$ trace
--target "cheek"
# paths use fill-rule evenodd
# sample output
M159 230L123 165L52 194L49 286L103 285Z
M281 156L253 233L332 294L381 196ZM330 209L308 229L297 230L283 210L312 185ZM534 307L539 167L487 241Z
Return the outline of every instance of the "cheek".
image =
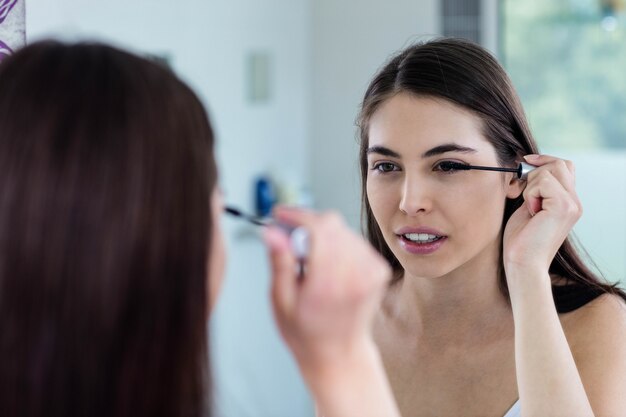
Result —
M225 244L219 222L215 222L213 226L214 228L212 236L209 256L208 281L208 290L209 294L208 303L209 310L211 310L215 305L221 289L225 271L226 253Z
M223 203L221 195L216 188L212 193L211 208L211 225L210 246L208 256L207 276L208 306L209 311L213 308L219 295L224 277L226 261L226 247L221 222L222 219Z
M491 238L500 232L504 210L506 195L499 182L490 181L485 184L477 184L473 185L469 184L462 190L456 193L454 201L448 201L447 204L449 217L454 218L461 229L467 231L463 235L471 239L483 236Z
M398 203L395 190L391 184L375 180L370 181L368 180L366 187L367 198L375 218L380 223L381 218L390 215L398 207Z

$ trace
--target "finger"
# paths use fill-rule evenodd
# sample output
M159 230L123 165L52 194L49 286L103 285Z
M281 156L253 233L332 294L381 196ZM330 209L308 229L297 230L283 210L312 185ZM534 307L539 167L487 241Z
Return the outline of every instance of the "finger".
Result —
M292 209L281 207L276 213L280 221L295 223L300 227L304 227L309 233L309 250L306 261L306 276L301 282L299 290L299 300L305 298L314 302L321 298L340 299L350 292L350 288L355 268L358 264L355 258L355 252L359 251L359 240L355 240L356 236L347 227L338 213L332 211L321 213L300 209ZM353 248L348 254L345 248ZM338 257L342 253L346 254Z
M545 210L560 213L568 217L572 217L579 209L580 204L576 196L572 196L555 177L550 171L545 170L539 173L528 185L524 191L523 195L530 213L533 216L540 211Z
M562 185L570 194L575 194L575 168L573 162L545 155L541 155L542 161L538 168L532 171L528 175L528 181L531 182L535 178L539 177L543 171L549 171Z
M542 166L552 162L560 160L565 162L568 168L574 173L574 164L570 161L549 155L537 154L529 154L524 156L524 159L529 163L535 166Z
M320 256L326 258L333 255L326 252L332 252L332 248L336 246L346 237L344 231L345 227L340 215L334 212L317 213L306 209L281 206L276 208L274 212L275 218L279 221L294 226L303 227L309 232L309 250L307 261L313 261Z
M528 184L523 193L524 199L529 212L532 217L542 210L543 206L543 199L547 193L544 189L542 192L542 187L546 188L546 184L551 176L550 171L541 171L528 180Z
M295 226L304 226L316 222L319 217L319 214L313 211L305 208L279 205L274 207L272 214L275 219L284 223Z
M297 263L292 253L288 236L284 233L276 228L270 227L265 230L263 234L264 239L269 250L269 255L272 277L271 290L273 305L277 314L288 314L293 311L297 295L297 278L295 274Z
M321 222L325 223L332 222L336 224L342 224L342 218L339 213L331 210L320 213L306 208L285 206L276 206L273 211L273 215L276 220L295 226L304 226L304 227L317 225Z

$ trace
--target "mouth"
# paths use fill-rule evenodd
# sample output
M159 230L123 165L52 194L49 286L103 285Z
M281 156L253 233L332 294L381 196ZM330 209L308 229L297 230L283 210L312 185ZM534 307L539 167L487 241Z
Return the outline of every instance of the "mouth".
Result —
M423 233L407 233L405 234L399 235L401 239L417 244L426 244L438 241L444 238L444 236L437 235L433 234Z
M434 229L422 228L427 230L401 230L396 234L398 238L401 247L408 253L416 255L429 255L439 250L447 240L448 236L444 235Z

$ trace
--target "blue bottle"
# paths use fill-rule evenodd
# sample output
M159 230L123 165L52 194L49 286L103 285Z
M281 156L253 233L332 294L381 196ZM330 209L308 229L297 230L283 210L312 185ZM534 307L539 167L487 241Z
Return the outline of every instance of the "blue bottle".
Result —
M266 217L270 215L273 206L276 202L276 194L274 186L270 178L263 176L257 178L255 185L255 199L256 215L262 217Z

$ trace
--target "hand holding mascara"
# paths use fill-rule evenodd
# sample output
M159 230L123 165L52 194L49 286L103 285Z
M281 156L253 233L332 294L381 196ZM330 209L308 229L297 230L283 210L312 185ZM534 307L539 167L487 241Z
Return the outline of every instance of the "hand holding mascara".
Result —
M572 163L549 155L534 155L528 158L537 167L535 173L526 185L523 191L524 204L513 213L507 223L503 237L503 253L505 269L515 265L523 265L528 269L548 271L551 264L558 250L582 214L582 207L575 188L575 170ZM516 275L511 271L511 277Z
M295 224L308 230L309 242L306 276L303 281L294 280L293 269L295 261L285 235L274 229L268 229L264 236L270 250L273 280L272 295L277 323L286 341L296 356L304 372L336 372L332 369L322 369L325 363L348 363L355 352L351 346L356 346L358 354L367 352L371 347L368 343L371 320L378 309L379 302L391 277L391 271L386 261L362 238L350 230L339 215L300 209L278 208L273 212L280 223Z
M225 206L225 212L231 215L245 220L254 225L267 227L270 226L275 226L279 228L289 236L290 236L291 247L296 257L302 264L308 255L309 245L309 239L307 230L302 227L294 227L284 223L279 222L272 218L257 217L247 214L236 208L231 206Z

